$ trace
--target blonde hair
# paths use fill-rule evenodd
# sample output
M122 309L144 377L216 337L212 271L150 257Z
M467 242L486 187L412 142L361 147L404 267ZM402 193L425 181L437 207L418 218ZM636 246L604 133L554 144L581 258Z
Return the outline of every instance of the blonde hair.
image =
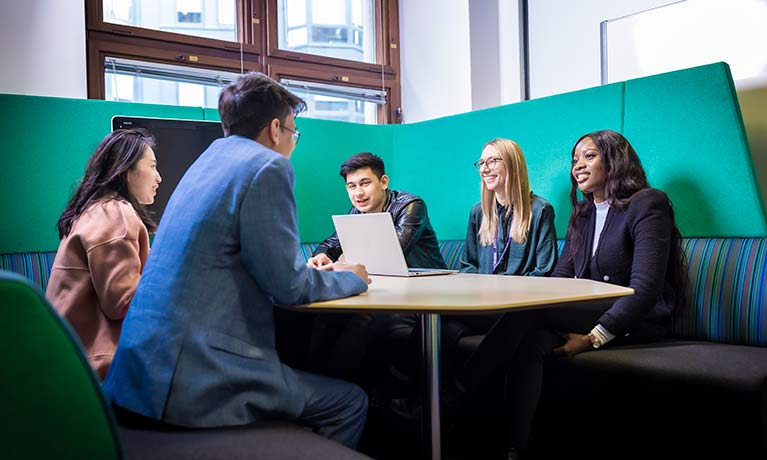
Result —
M509 201L506 208L506 216L513 214L510 228L510 234L514 242L521 243L526 241L532 218L532 200L525 157L519 145L512 140L500 138L496 138L488 142L482 149L492 146L496 150L504 165L507 173L504 188ZM480 181L481 195L482 220L478 234L481 245L486 246L491 245L496 238L496 233L499 221L499 217L496 204L498 203L496 193L487 189L483 181Z

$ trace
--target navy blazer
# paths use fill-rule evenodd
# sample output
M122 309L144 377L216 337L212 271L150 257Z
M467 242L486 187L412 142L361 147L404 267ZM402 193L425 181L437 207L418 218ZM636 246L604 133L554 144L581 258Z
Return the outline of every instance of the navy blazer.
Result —
M659 190L647 188L634 194L625 209L610 206L597 248L592 261L592 247L595 228L595 207L593 203L588 203L584 213L576 219L582 234L572 254L571 228L568 228L564 250L551 277L587 277L591 279L634 288L635 294L617 299L599 319L599 323L616 336L620 336L642 327L643 321L667 327L676 301L673 274L669 268L673 266L674 222L671 204L666 194Z
M359 294L367 289L367 284L351 272L323 272L307 267L300 251L294 195L294 171L288 159L250 139L232 136L215 141L188 170L174 191L163 216L145 269L126 317L114 361L104 383L104 391L115 404L135 412L181 426L203 427L250 424L267 416L293 418L302 413L306 397L293 370L281 362L275 348L273 304L301 304Z

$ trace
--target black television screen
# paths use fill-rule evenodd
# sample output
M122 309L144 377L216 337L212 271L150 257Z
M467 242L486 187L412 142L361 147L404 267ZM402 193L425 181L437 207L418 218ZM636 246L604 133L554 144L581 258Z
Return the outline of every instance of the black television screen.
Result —
M220 122L195 120L169 119L122 116L113 116L112 121L112 130L135 128L143 128L150 132L156 139L157 143L154 150L158 163L158 169L162 178L162 182L157 192L154 203L147 208L152 211L157 222L159 223L166 205L175 188L188 168L209 145L213 140L223 137L223 132Z

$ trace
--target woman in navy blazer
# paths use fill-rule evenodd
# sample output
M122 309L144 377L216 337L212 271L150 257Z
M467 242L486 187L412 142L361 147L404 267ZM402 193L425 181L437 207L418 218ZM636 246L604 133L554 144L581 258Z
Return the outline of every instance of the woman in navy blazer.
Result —
M609 343L648 342L660 339L669 331L672 308L683 303L685 272L684 256L680 244L681 237L675 223L672 205L665 193L650 187L638 156L628 141L619 133L605 129L581 136L572 149L571 196L572 209L563 252L551 276L585 278L634 288L635 294L608 303L600 302L583 308L545 310L541 313L533 312L535 326L525 331L508 320L507 327L498 327L490 333L507 336L523 334L520 345L504 349L498 354L514 354L509 370L507 394L510 412L507 458L519 458L521 450L526 449L531 425L537 407L541 389L544 361L553 355L573 355L598 348ZM530 324L521 317L518 324ZM508 338L505 343L515 343Z

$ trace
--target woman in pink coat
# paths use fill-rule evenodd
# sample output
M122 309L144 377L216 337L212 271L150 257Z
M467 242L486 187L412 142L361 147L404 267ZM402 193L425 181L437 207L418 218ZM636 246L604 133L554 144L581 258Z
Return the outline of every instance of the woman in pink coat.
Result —
M62 239L55 258L46 296L61 316L66 319L80 338L91 366L103 381L117 346L123 320L137 286L149 252L149 231L154 231L156 226L145 206L153 203L156 191L161 181L153 148L155 140L145 132L138 130L119 130L108 135L102 140L89 160L82 180L58 221L58 230Z

